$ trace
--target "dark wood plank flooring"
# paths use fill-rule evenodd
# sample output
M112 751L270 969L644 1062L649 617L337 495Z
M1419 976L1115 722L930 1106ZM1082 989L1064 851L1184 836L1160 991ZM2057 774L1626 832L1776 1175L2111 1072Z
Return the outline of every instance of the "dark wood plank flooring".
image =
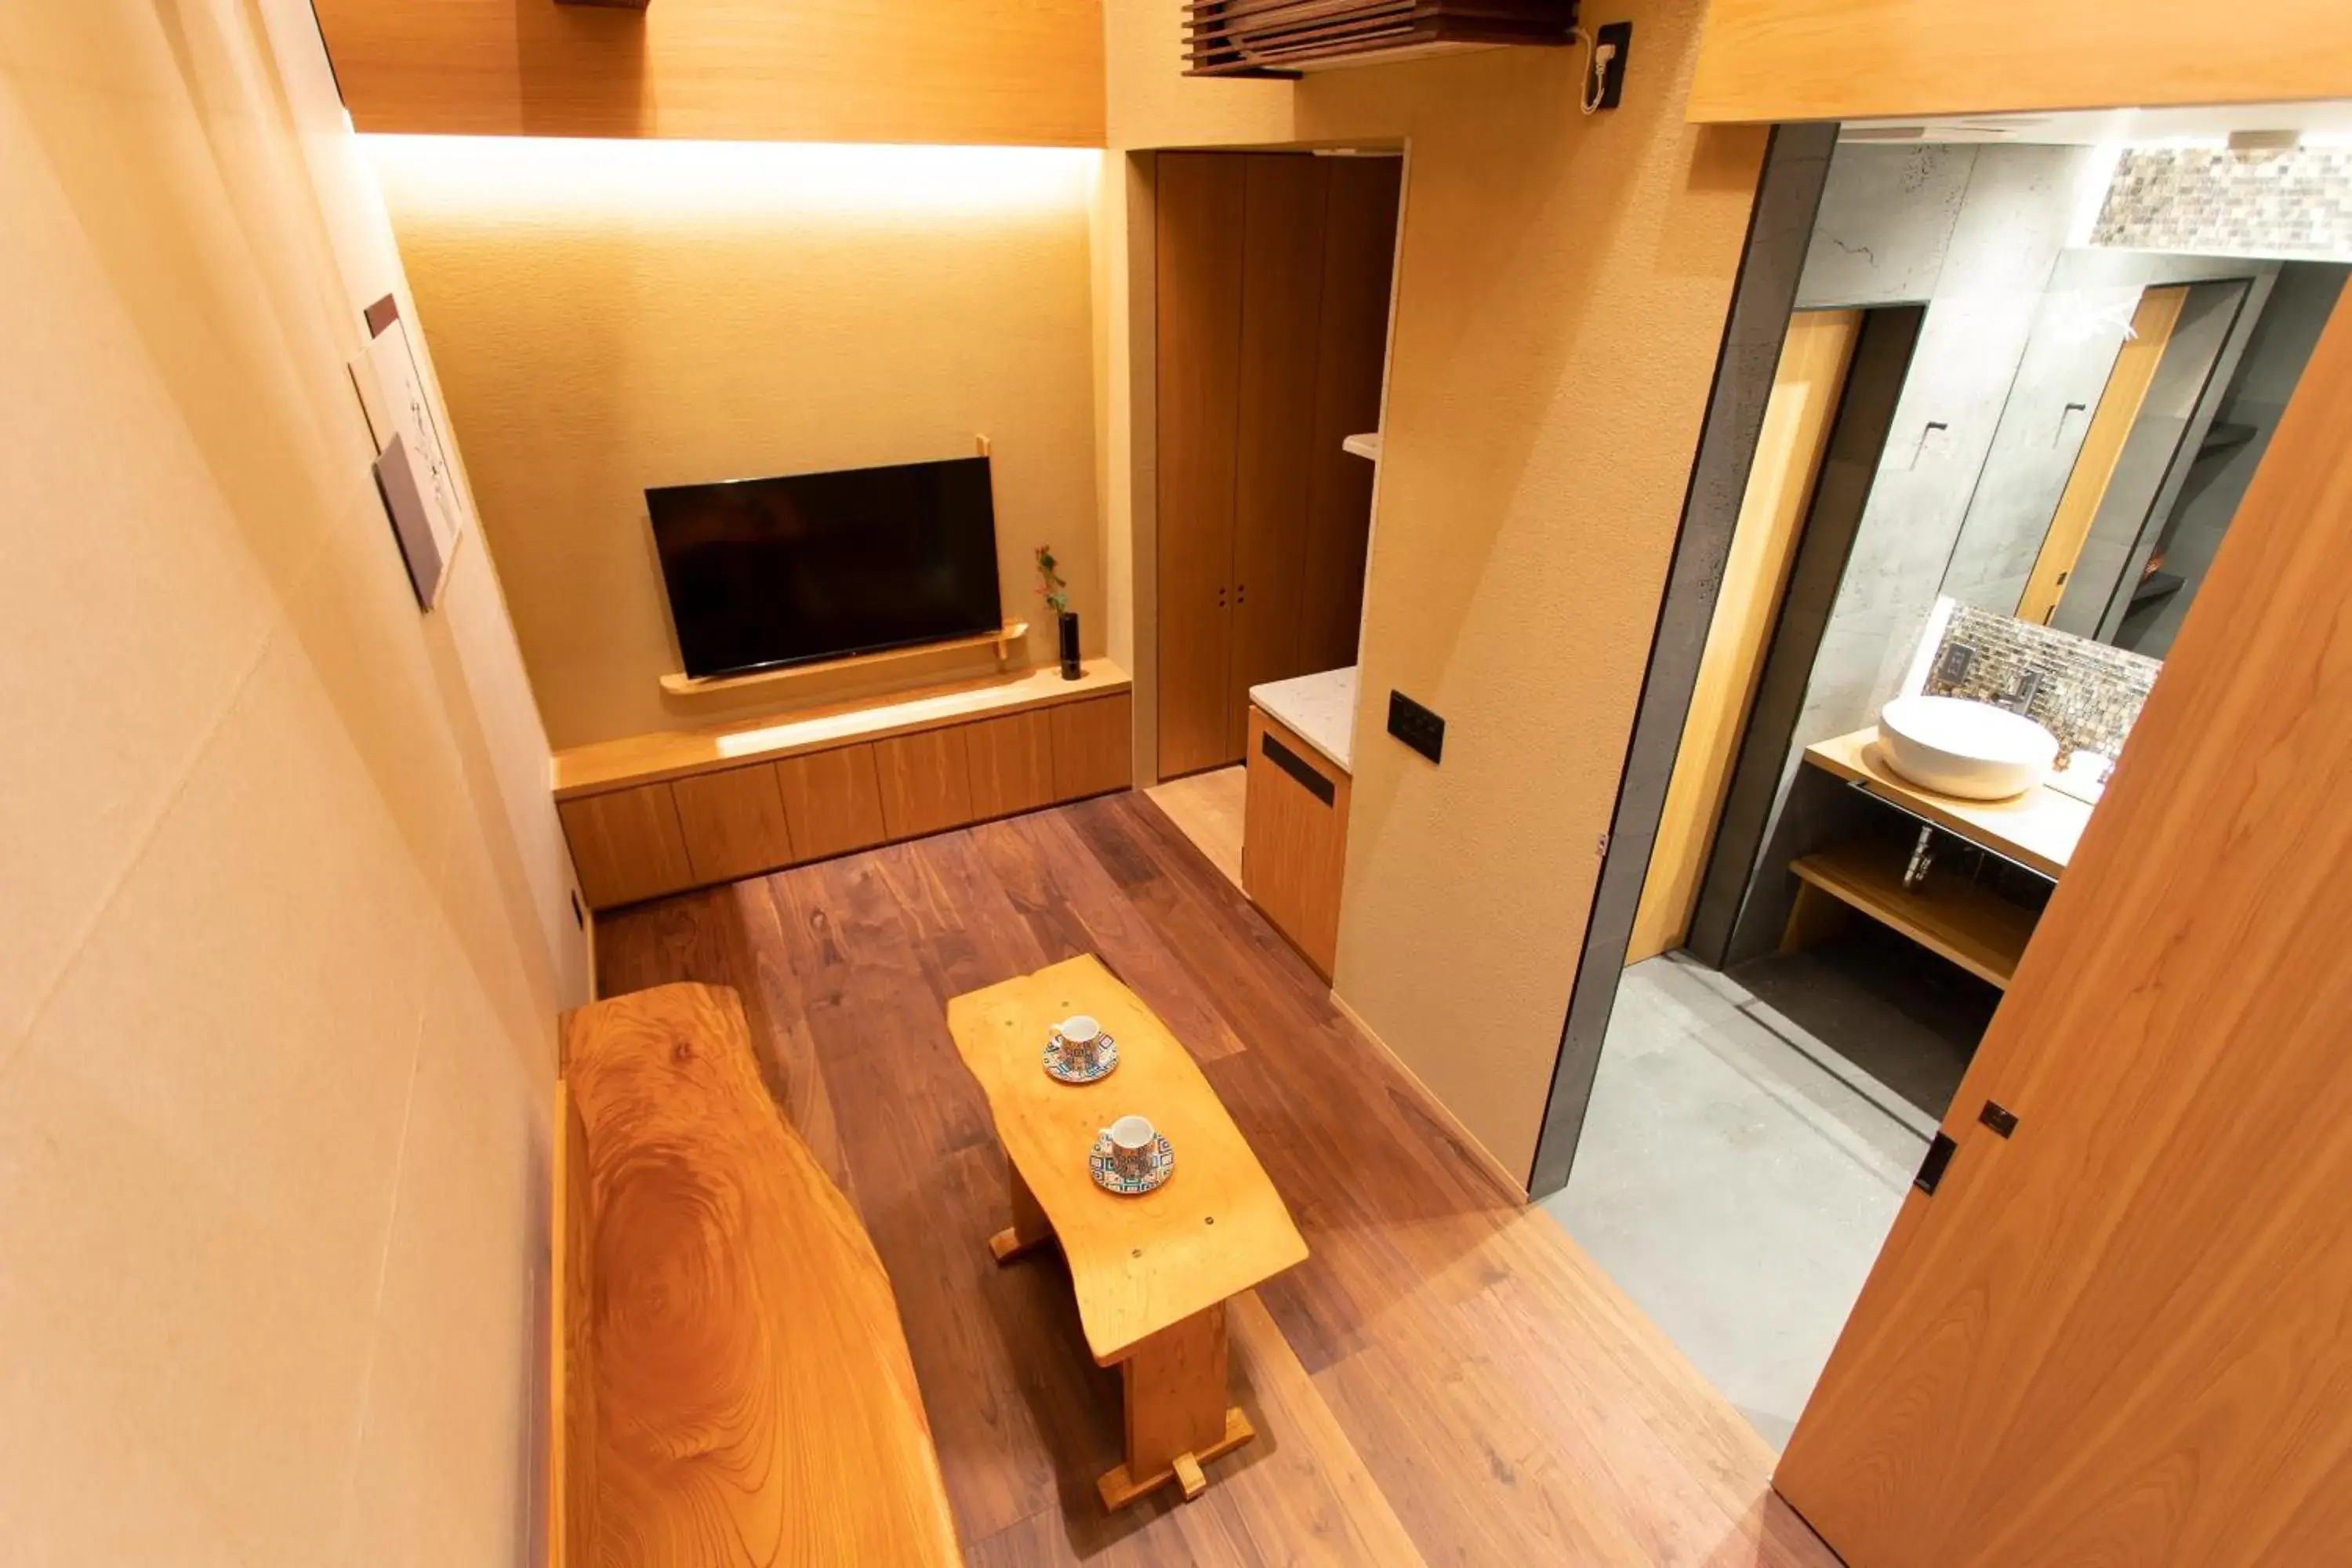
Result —
M1524 1207L1463 1150L1412 1084L1339 1013L1311 971L1144 795L1126 794L841 858L604 917L596 931L604 994L690 978L741 991L771 1089L864 1219L890 1275L971 1563L1834 1563L1766 1483L1772 1454L1543 1213ZM1048 1255L999 1268L983 1241L1009 1221L1003 1163L983 1101L944 1029L947 998L1083 952L1097 952L1192 1049L1289 1205L1313 1252L1308 1263L1236 1304L1233 1321L1238 1396L1264 1436L1210 1468L1211 1489L1189 1508L1160 1497L1106 1518L1093 1482L1121 1456L1118 1376L1091 1366L1059 1261Z

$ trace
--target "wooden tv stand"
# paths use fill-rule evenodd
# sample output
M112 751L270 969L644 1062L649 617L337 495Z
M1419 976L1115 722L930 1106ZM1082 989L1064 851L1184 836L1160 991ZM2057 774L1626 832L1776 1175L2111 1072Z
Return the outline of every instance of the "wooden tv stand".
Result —
M586 900L598 910L1128 787L1131 781L1131 681L1123 668L1097 658L1074 682L1049 667L695 731L651 733L569 749L553 757L553 793Z

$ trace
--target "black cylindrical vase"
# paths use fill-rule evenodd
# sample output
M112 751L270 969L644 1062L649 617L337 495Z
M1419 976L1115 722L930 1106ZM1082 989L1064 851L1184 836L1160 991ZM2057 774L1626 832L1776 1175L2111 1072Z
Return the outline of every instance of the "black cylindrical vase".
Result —
M1058 614L1058 631L1062 677L1066 680L1076 680L1082 677L1079 649L1079 616L1075 611L1063 611Z

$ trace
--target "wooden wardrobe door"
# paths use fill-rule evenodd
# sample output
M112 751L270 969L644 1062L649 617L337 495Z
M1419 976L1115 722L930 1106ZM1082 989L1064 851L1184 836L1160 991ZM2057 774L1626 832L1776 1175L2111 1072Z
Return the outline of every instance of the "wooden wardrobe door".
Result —
M1303 154L1252 154L1237 157L1244 171L1244 235L1238 380L1234 515L1233 654L1226 709L1226 761L1244 755L1249 721L1249 687L1307 672L1300 661L1299 616L1314 454L1319 325L1324 289L1325 212L1332 159Z
M1403 160L1387 157L1327 158L1329 184L1314 394L1313 432L1307 449L1313 473L1305 514L1303 587L1298 608L1298 674L1353 665L1357 659L1376 465L1340 449L1345 437L1379 430Z
M1160 153L1156 179L1159 767L1164 777L1215 766L1237 756L1229 723L1237 390L1242 318L1245 161L1226 153Z
M2106 790L1944 1122L1956 1145L1933 1195L1912 1191L1779 1466L1774 1485L1852 1567L2311 1564L2352 1563L2352 1229L2343 1219L2352 1179L2352 967L2344 958L2347 888L2352 888L2352 626L2344 595L2352 549L2352 302L2339 304L2285 411Z

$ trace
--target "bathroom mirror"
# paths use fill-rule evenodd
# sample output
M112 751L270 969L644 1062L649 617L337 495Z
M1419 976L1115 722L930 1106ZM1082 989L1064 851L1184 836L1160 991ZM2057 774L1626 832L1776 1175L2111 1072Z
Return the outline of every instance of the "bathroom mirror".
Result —
M1945 572L1941 592L1962 605L2058 629L2160 659L2168 649L2346 275L2343 266L2079 247L2061 253L2033 318L1998 424Z

